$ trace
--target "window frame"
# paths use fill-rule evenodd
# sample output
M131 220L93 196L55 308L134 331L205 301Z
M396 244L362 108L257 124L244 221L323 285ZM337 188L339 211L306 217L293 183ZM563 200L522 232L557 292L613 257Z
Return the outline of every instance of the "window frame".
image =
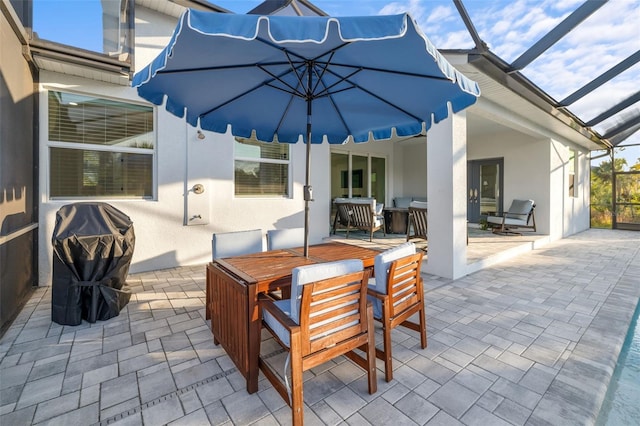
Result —
M45 117L42 121L42 134L46 142L42 154L46 160L46 167L43 171L47 201L86 201L91 200L110 201L157 201L158 191L158 138L157 127L158 121L157 108L150 104L125 98L119 98L99 93L91 93L44 85L41 94L41 102L45 111ZM87 143L50 140L49 123L50 119L49 96L50 92L56 92L88 97L130 105L145 107L151 110L153 123L152 133L153 148L121 147ZM87 151L151 155L151 196L118 196L114 195L98 196L51 196L51 181L52 163L51 148L68 149L83 152Z

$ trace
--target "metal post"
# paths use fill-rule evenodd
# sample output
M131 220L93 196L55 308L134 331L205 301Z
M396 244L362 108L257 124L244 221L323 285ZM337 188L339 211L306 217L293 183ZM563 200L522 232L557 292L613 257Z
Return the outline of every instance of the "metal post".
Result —
M307 109L307 124L306 129L307 133L306 138L306 173L304 191L305 208L304 217L305 215L304 224L305 231L304 240L304 256L308 258L309 242L309 215L310 211L309 206L309 202L312 201L312 188L310 185L310 157L311 143L312 121L312 68L313 64L310 60L307 64L308 81L306 93Z

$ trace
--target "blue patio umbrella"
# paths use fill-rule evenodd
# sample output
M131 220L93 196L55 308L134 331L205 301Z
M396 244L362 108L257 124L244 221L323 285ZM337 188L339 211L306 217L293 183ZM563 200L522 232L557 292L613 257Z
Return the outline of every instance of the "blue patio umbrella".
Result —
M301 140L306 143L305 214L304 255L308 254L309 203L312 199L310 180L310 143L342 144L349 140L357 142L412 136L425 133L433 121L438 122L448 116L448 103L455 113L473 104L480 94L478 84L458 72L438 51L408 14L384 16L332 17L265 16L224 14L187 10L181 17L169 43L150 64L135 75L132 83L140 96L157 105L166 102L166 109L194 126L224 134L230 124L232 135L269 142L295 143Z

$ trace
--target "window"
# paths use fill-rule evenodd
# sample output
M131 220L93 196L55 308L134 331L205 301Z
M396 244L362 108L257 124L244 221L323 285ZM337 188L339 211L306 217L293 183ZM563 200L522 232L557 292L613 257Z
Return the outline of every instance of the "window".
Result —
M235 162L234 169L235 195L241 197L289 197L289 145L284 143L273 143L261 142L254 139L236 138L235 143Z
M570 149L570 155L568 165L568 193L569 197L577 197L576 184L577 186L576 176L576 172L578 167L577 162L578 158L576 150Z
M155 151L153 109L149 107L70 93L50 91L48 95L49 127L48 131L50 176L49 181L50 198L135 198L148 199L153 197L153 175Z

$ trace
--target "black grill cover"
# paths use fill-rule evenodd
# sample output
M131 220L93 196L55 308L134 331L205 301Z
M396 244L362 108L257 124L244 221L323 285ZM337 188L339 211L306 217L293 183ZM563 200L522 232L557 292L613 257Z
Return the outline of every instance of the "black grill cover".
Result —
M66 205L60 208L56 215L56 222L52 237L53 251L52 314L52 321L62 325L79 325L83 319L93 323L97 320L105 320L119 315L121 309L130 301L130 291L126 285L126 279L134 249L135 239L132 221L126 214L106 203L77 203Z

